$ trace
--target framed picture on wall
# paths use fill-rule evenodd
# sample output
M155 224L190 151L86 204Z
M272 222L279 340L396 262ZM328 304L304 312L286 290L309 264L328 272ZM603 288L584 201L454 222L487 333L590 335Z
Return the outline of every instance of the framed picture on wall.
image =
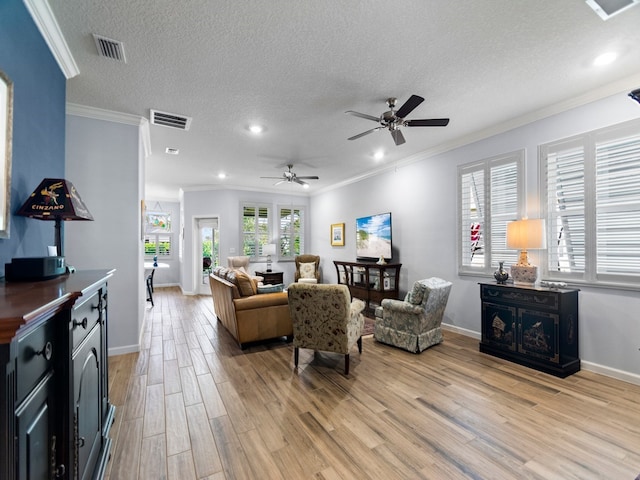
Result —
M331 224L331 246L344 246L344 232L345 224L343 223Z

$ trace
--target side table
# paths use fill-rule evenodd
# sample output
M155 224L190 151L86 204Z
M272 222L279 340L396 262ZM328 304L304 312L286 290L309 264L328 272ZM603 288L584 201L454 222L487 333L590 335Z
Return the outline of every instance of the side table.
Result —
M255 275L263 277L263 283L267 285L284 284L283 277L283 271L269 271L271 272L263 271L255 271Z

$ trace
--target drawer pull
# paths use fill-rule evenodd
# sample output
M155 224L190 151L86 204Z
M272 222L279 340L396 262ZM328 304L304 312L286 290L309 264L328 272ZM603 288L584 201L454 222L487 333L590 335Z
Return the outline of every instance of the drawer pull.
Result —
M52 346L51 342L47 342L43 348L42 350L38 351L35 352L36 355L43 355L46 361L50 361L52 357Z
M96 305L91 305L91 309L92 311L95 310L100 309L100 304Z
M78 440L78 446L79 448L83 448L85 445L85 438L83 437L79 437Z
M79 322L74 319L73 322L74 329L77 326L82 326L83 329L86 329L88 324L88 318L86 317L85 316L81 322Z

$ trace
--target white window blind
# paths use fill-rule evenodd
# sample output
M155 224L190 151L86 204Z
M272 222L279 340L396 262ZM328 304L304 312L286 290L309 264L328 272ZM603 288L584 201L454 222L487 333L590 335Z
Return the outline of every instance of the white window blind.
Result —
M269 207L265 206L244 204L242 208L242 247L243 255L249 256L252 260L257 261L263 246L269 243L270 234L269 223Z
M459 204L459 273L489 273L494 271L501 260L507 265L517 262L517 252L506 249L506 223L520 218L523 202L523 174L524 152L519 151L483 160L476 163L459 167L458 172Z
M541 197L545 200L545 216L547 220L547 230L546 275L552 278L606 284L637 284L640 280L640 121L636 120L541 146L540 151L542 187Z
M145 235L144 239L145 257L151 258L155 256L167 258L172 256L172 234L168 233L164 234L149 234Z
M304 207L279 207L279 255L280 259L292 259L296 256L304 252Z

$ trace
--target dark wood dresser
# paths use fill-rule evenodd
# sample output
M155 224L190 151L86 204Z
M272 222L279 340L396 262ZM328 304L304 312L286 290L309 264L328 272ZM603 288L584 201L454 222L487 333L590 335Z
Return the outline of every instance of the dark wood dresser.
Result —
M2 369L0 387L0 479L61 479L78 480L103 478L111 447L111 441L108 436L116 408L109 403L107 356L107 282L115 271L95 270L63 275L54 279L36 282L0 282L0 365Z
M482 326L480 351L500 357L560 377L565 377L580 370L580 364L578 340L578 289L554 289L492 284L480 284L480 291L482 307Z

